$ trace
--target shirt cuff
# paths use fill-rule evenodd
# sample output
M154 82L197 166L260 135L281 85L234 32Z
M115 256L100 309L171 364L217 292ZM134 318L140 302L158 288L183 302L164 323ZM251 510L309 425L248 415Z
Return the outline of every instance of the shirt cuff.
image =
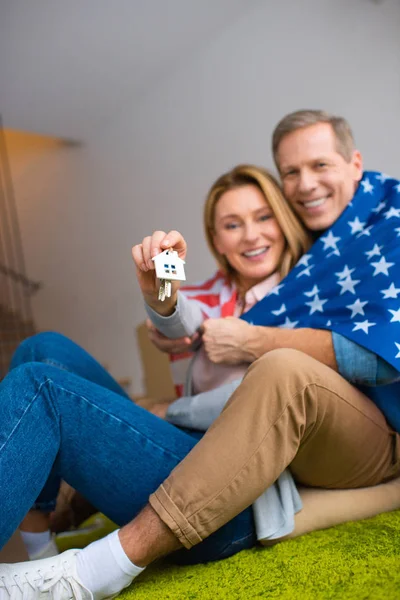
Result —
M332 332L332 339L337 363L339 372L349 382L367 385L377 385L377 380L378 358L376 354L343 336L335 332Z

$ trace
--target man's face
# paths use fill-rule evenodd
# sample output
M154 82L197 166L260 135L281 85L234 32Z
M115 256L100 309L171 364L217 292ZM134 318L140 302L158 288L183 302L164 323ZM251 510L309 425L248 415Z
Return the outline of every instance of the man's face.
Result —
M279 144L277 157L284 193L294 210L308 229L315 231L324 230L330 227L337 219L351 200L362 177L362 156L355 150L349 163L337 152L335 136L331 125L327 123L319 123L314 125L296 130L286 135Z

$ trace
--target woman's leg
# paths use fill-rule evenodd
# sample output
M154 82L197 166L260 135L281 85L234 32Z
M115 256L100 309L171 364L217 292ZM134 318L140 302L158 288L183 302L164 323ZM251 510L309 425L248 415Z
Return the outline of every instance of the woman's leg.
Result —
M118 524L123 524L131 520L147 502L149 496L197 442L195 438L112 392L75 375L51 366L37 363L27 363L12 370L0 384L0 548L7 540L39 496L37 507L47 511L56 494L59 477L63 478ZM216 535L212 546L208 545L206 555L196 554L199 560L213 560L227 553L232 545L232 553L255 543L252 519L239 518L236 525L230 525Z
M38 362L51 365L80 376L122 396L128 398L127 394L105 369L89 354L85 350L63 335L55 332L43 332L30 337L23 341L16 350L12 359L10 369L14 369L20 365L31 362ZM50 524L50 511L55 518L57 516L55 503L53 500L48 506L48 512L45 514L43 506L38 510L31 510L20 525L20 529L25 532L43 532L49 529ZM86 506L86 513L91 514L96 513L96 508L89 504L79 493L75 492L75 498L80 498L82 503ZM72 515L69 511L68 515L62 515L58 513L58 517L64 524L64 528L69 526ZM44 490L44 497L51 496L52 490Z
M10 370L26 363L39 362L54 366L84 378L128 399L129 397L123 389L104 368L101 364L96 361L91 355L73 341L61 334L54 332L43 332L28 338L21 343L15 352L11 362Z

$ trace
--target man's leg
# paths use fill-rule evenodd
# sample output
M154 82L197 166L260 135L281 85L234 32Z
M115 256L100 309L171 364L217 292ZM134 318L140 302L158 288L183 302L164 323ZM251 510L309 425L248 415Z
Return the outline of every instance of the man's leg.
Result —
M310 486L332 488L354 488L373 485L391 478L400 472L399 436L389 428L383 416L372 402L332 370L300 352L292 350L279 350L267 354L251 366L242 383L229 402L221 415L197 445L150 498L152 510L148 507L145 521L151 522L154 530L159 519L157 534L164 539L163 553L168 545L168 536L163 533L165 523L187 549L201 541L251 503L289 466L298 482ZM145 550L137 557L130 538L130 528L137 535L134 522L120 532L129 556L141 564L146 564L147 559ZM148 548L150 558L156 550Z

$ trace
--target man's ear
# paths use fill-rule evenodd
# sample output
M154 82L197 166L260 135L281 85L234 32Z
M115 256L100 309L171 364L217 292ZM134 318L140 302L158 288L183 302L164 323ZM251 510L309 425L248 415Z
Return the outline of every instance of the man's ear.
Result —
M363 171L363 159L361 154L359 150L354 150L353 155L351 161L351 163L353 171L353 175L354 181L358 182L362 179Z

